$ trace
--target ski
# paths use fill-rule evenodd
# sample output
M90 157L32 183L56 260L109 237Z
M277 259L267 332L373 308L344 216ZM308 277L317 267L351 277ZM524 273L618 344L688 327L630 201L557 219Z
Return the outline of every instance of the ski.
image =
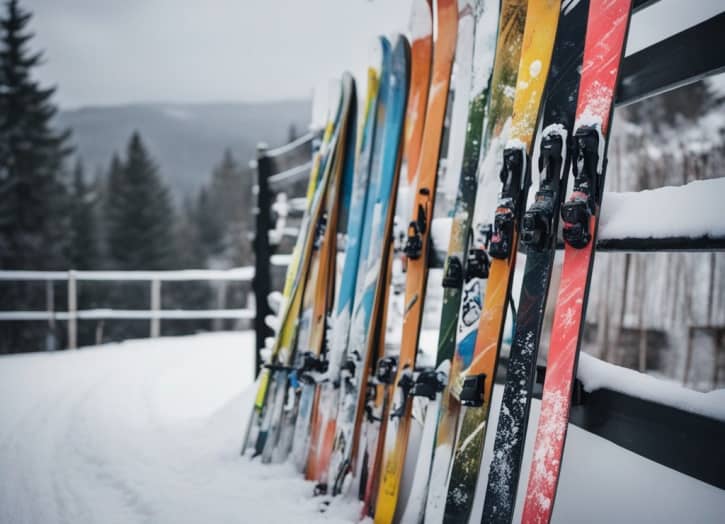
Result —
M419 163L412 221L408 227L408 238L405 249L407 258L406 301L400 353L395 372L391 372L395 386L392 404L384 415L388 425L382 449L382 467L375 513L375 522L391 522L394 516L410 426L411 404L408 394L415 364L427 276L430 233L443 122L446 110L448 91L457 35L457 4L452 0L437 0L436 5L432 75Z
M454 383L459 371L470 362L487 274L483 271L486 267L476 263L488 261L484 259L467 257L469 242L473 241L471 227L474 209L482 210L481 193L494 191L484 187L478 187L483 168L492 164L501 156L504 143L508 136L509 123L513 108L513 101L527 6L526 0L505 0L500 7L500 18L494 20L498 25L498 34L495 46L495 55L480 149L481 165L478 158L467 169L473 170L473 181L465 174L459 184L471 184L469 189L461 193L454 217L444 278L444 301L441 319L438 358L439 367L448 373L447 386L440 399L436 423L434 448L425 511L426 522L440 522L443 518L447 489L447 481L457 426L459 402L451 393L450 384ZM460 264L461 274L459 283L452 282ZM455 350L453 357L449 357L452 343ZM454 314L452 309L457 299L458 304Z
M449 474L446 500L443 518L443 522L461 522L470 519L478 481L496 368L503 332L506 311L516 259L519 227L527 197L530 175L529 162L533 140L539 118L542 97L546 86L561 6L560 0L531 0L528 5L514 97L510 136L503 153L503 160L499 176L501 186L488 240L487 253L492 259L474 347L469 365L456 375L452 374L449 390L460 404L459 422ZM480 231L482 224L477 222L476 228ZM475 249L485 247L478 244Z
M568 170L570 158L568 147L574 120L588 13L589 0L583 0L573 5L563 4L552 61L543 117L538 166L539 176L538 190L533 203L523 217L520 242L526 249L526 261L505 382L494 445L493 457L489 472L482 522L507 523L512 522L522 459L542 324L555 253L561 195L561 180Z
M483 123L493 66L499 15L499 0L477 0L466 4L459 12L458 35L452 84L454 91L446 167L448 184L447 198L454 200L448 215L452 218L450 253L459 240L465 241L468 235L461 230L469 226L477 182L476 174L483 137ZM455 336L451 337L445 327L447 323L442 321L435 367L418 369L411 395L414 399L413 419L419 424L420 442L415 451L415 468L406 468L402 483L404 487L409 483L405 473L411 470L410 488L400 490L397 512L402 512L401 522L414 524L421 521L428 493L430 469L434 446L435 432L442 397L441 393L447 379L447 372L455 343ZM460 289L444 287L441 318L445 319L458 313ZM453 321L453 335L455 335L455 319Z
M352 405L351 370L347 365L347 354L351 319L355 298L359 290L359 273L365 262L362 252L362 245L363 232L366 225L366 212L368 200L372 198L375 188L370 182L370 172L373 148L375 139L379 81L381 72L378 60L378 67L368 67L367 93L365 116L356 161L356 184L352 198L351 223L348 233L340 293L337 300L336 317L332 327L330 361L332 383L337 389L337 409L332 409L327 423L333 425L334 436L328 468L328 478L335 482L345 459L345 446L350 440L351 427L347 420L351 418L349 413ZM332 495L339 494L333 483Z
M449 185L457 181L462 161L471 86L471 72L473 40L473 6L470 1L459 3L459 17L455 59L452 69L445 120L445 128L441 141L441 153L438 165L437 197L433 215L438 216L448 213L452 202ZM392 286L387 286L385 290L383 316L385 329L381 329L377 345L383 351L384 365L395 360L398 356L400 343L398 327L402 324L402 305ZM397 511L401 512L406 506L410 491L415 466L419 455L418 438L423 421L427 401L416 397L412 411L411 429L407 453L412 455L404 461L408 466L403 471ZM375 449L371 457L368 480L363 501L365 514L372 514L379 486L379 475L386 429L388 419L384 416L381 421ZM392 396L392 376L379 377L377 389L381 400L382 413L387 413ZM422 317L426 317L426 307L437 307L436 303L426 302ZM394 258L394 252L390 257L390 263ZM392 264L387 272L392 273ZM419 478L419 484L425 479ZM388 365L387 370L394 369Z
M376 302L382 276L380 255L389 241L389 211L394 205L393 195L397 182L399 170L400 143L403 137L403 121L407 94L409 59L409 47L407 41L401 37L396 37L392 46L386 39L381 38L384 51L377 111L377 124L370 177L370 195L367 202L365 217L366 222L360 250L360 260L357 278L357 286L350 327L347 355L342 365L345 370L345 405L340 411L340 432L335 436L332 462L339 468L329 474L333 482L333 494L340 491L353 464L352 459L355 455L361 417L360 405L365 393L366 367L367 355L370 350L376 319ZM351 409L354 398L355 410ZM352 422L349 415L354 415Z
M313 225L312 246L306 260L308 267L298 316L290 339L293 351L287 351L277 360L276 391L274 409L270 410L272 419L271 430L268 435L269 441L265 455L270 456L277 445L290 372L295 370L296 365L300 360L311 366L316 365L322 342L320 332L325 329L318 324L324 321L324 316L330 300L329 296L334 288L334 278L328 286L328 275L334 271L335 233L341 198L342 186L345 175L345 153L350 147L350 142L354 143L354 132L356 109L356 99L354 82L349 74L344 74L342 81L342 103L336 142L327 163L330 178L327 190L324 195L320 213ZM299 378L303 379L315 370L306 368L299 373ZM297 372L291 378L293 383L296 379Z
M565 250L560 284L554 316L540 414L534 446L534 452L523 511L523 521L547 523L551 519L560 472L571 403L572 386L574 382L594 258L594 249L606 170L606 147L619 71L624 51L631 12L631 0L594 1L590 5L575 122L573 162L573 191L561 209Z
M242 455L248 449L252 449L254 456L261 454L265 446L270 417L267 408L271 377L275 374L272 363L277 361L280 354L290 350L302 296L302 291L308 268L309 256L313 246L313 226L319 218L322 208L322 203L329 179L329 157L336 143L342 111L342 100L337 96L332 96L336 109L328 121L320 148L314 160L311 179L308 185L308 205L300 229L304 233L299 238L293 254L293 259L287 273L284 291L285 303L280 307L279 322L280 328L275 339L269 361L262 371L258 383L258 388L248 426L246 440L243 446Z
M401 37L395 37L390 54L390 67L384 74L380 88L385 91L380 94L386 102L385 118L380 136L381 141L380 170L385 175L373 197L370 218L371 231L374 232L387 222L387 209L391 207L389 194L393 191L397 182L397 173L399 162L399 154L408 86L409 64L409 49L407 41ZM335 432L332 411L334 399L326 399L321 397L319 414L323 416L323 400L327 402L328 416L330 420L325 432L320 432L319 443L317 449L313 447L310 452L312 468L311 478L320 481L320 491L327 491L327 475ZM385 239L371 236L365 269L372 267L371 257L378 258L380 251L379 245ZM328 371L328 381L339 379ZM320 395L329 392L331 388L323 388ZM318 456L315 464L314 451ZM342 362L335 362L339 367Z
M318 339L313 348L320 348L320 355L324 358L323 373L318 375L307 375L306 379L314 378L318 405L312 407L316 417L312 420L311 441L306 470L307 478L319 482L318 491L325 492L326 477L335 429L335 411L339 389L340 356L343 350L335 339L335 328L340 322L349 323L350 311L354 294L357 273L360 230L363 224L360 215L366 205L369 176L369 170L364 167L356 172L356 149L355 118L357 109L354 96L351 106L352 117L343 153L343 175L337 204L339 216L328 225L331 230L327 239L330 243L330 249L327 254L329 267L325 278L318 281L318 285L326 286L325 309L317 313ZM351 255L344 260L339 276L337 269L337 252L339 247L345 247L345 251ZM338 275L341 279L340 286L335 285Z
M286 378L286 393L282 393L284 386L280 383L278 393L278 399L275 403L275 417L269 431L266 445L262 455L262 461L280 463L287 457L293 436L294 424L298 406L298 393L300 386L296 369L292 369L286 373L282 373L282 378ZM350 110L350 121L347 126L345 140L341 153L343 154L340 193L337 204L339 208L339 218L337 228L338 234L343 234L347 228L355 176L355 147L356 97L353 89Z

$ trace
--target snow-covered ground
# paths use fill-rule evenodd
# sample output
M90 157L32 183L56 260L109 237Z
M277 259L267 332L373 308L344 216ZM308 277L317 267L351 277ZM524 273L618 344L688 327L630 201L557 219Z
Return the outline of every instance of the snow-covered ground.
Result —
M1 357L0 366L0 523L97 523L351 522L357 511L355 503L335 502L325 515L318 512L319 502L311 497L312 487L286 466L265 466L237 455L251 403L253 340L252 333L224 333L135 341L72 352ZM725 512L725 492L648 461L575 427L571 427L554 518L556 522L719 522ZM530 431L535 430L539 404L534 402ZM494 400L501 399L497 388Z

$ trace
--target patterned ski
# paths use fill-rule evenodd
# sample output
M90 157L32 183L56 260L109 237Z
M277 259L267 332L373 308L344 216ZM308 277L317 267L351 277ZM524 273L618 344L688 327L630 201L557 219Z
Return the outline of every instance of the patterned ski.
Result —
M431 84L419 164L413 217L408 229L408 239L405 250L407 257L406 302L401 349L395 376L395 394L387 422L388 428L385 436L380 485L375 513L375 522L390 522L394 516L411 420L411 401L407 394L412 381L412 376L417 350L427 276L430 230L435 194L439 152L457 33L457 4L452 0L438 0L434 19L436 24Z
M409 46L403 38L396 38L391 52L389 70L384 72L385 77L381 86L386 92L381 95L387 102L384 125L380 137L382 141L382 153L380 159L381 172L385 175L371 198L376 198L371 209L370 225L372 234L387 221L387 209L392 207L387 197L382 205L378 200L384 198L388 187L396 185L399 153L408 85L409 63ZM328 470L335 432L332 408L335 401L331 388L323 388L321 395L328 393L328 398L321 397L320 407L326 401L331 423L320 434L320 440L318 450L318 463L314 466L313 473L318 472L313 477L321 482L321 489L326 490ZM367 252L366 269L371 267L370 256L375 256L377 245L371 243ZM328 375L328 385L330 380L338 380L340 376ZM377 241L371 235L371 242ZM341 362L334 363L339 367ZM320 417L323 413L320 408Z
M548 75L561 6L560 0L531 0L528 5L511 122L511 134L503 154L503 164L500 172L501 188L495 212L488 250L492 260L471 363L451 383L450 390L462 406L459 416L460 426L456 439L450 472L443 522L466 522L470 517L478 480L492 392L517 250L519 224L526 201L530 176L529 161L533 140L539 117L542 98Z
M575 125L573 163L574 187L568 201L562 205L561 215L564 227L565 253L553 324L539 421L534 446L534 452L523 513L523 521L529 523L547 523L551 519L560 472L571 403L572 384L575 374L594 258L594 250L606 168L606 149L620 64L624 51L631 10L631 0L592 0L590 6Z
M300 361L307 365L300 373L300 379L319 370L319 355L323 341L325 313L330 306L330 296L334 288L334 277L328 280L328 275L334 272L336 225L340 206L343 181L346 175L345 153L354 143L354 134L356 106L355 86L351 76L346 73L342 80L343 113L340 122L340 130L334 150L328 162L328 168L330 172L330 184L324 198L324 204L318 219L314 224L313 245L309 258L307 276L300 312L293 339L295 351L279 361L280 368L277 383L279 403L275 403L274 417L278 420L274 425L275 432L270 434L275 440L279 434L279 426L284 407L285 395L278 390L288 391L287 376L293 365L298 365ZM278 442L270 442L270 446L275 446ZM294 372L292 379L298 374Z
M280 370L279 359L281 355L284 359L289 354L296 329L297 317L300 309L305 279L308 271L314 236L313 226L319 220L330 176L329 167L329 160L338 138L340 122L343 111L343 101L339 96L335 103L334 119L328 121L322 143L314 162L311 182L308 186L308 209L304 216L300 229L304 233L299 237L293 256L292 263L288 269L284 292L284 296L288 298L280 309L280 329L275 340L269 364L262 371L247 433L247 438L242 450L253 448L255 456L261 454L266 444L267 435L272 416L267 404L271 404L273 399L268 400L271 379L276 370Z
M458 296L460 307L456 320L458 327L451 333L447 331L445 313L441 320L441 343L449 336L455 336L455 353L449 369L448 385L442 395L436 434L436 442L431 469L429 489L425 512L426 522L439 522L443 520L448 482L448 476L456 433L460 404L450 389L462 369L470 364L472 356L486 276L477 262L482 258L465 257L468 243L472 242L471 217L462 216L469 222L461 221L457 227L455 218L451 234L451 246L456 245L456 251L450 250L446 273L449 281L459 261L461 265L462 291ZM476 174L475 209L480 213L487 199L482 199L482 193L492 190L478 184L487 166L495 165L495 159L501 158L503 144L508 137L509 122L513 111L513 101L526 16L527 0L505 0L501 6L495 57L481 147L483 163L479 166L478 160L472 168ZM473 212L473 203L465 202L469 213ZM471 253L476 256L479 252L472 248Z
M319 363L321 374L307 374L307 379L314 379L318 404L312 408L315 416L312 420L311 441L306 470L307 479L321 482L323 490L327 480L327 472L335 429L335 418L339 385L340 358L345 349L335 339L334 326L342 322L349 322L357 274L360 230L363 224L360 215L364 210L369 178L367 168L356 172L356 120L353 114L350 120L341 162L343 167L340 193L336 200L337 214L328 224L329 232L325 241L329 243L327 274L318 281L318 287L324 289L325 297L319 301L326 306L320 309L316 318L318 338L313 342L313 352L319 347L319 354L324 360ZM352 254L341 268L340 285L336 287L338 242L342 239L348 242L346 250ZM355 97L350 110L356 110Z
M547 88L540 143L539 169L539 187L533 204L522 219L521 244L527 248L526 261L513 338L507 368L506 379L495 438L493 457L489 473L482 522L508 523L512 521L523 453L541 330L555 251L561 195L561 180L568 170L570 158L567 150L575 115L589 4L589 0L581 0L577 3L563 2Z
M394 205L394 194L399 172L400 144L403 138L403 122L407 96L409 68L409 47L407 41L401 37L396 37L392 46L384 39L384 58L379 90L378 116L379 122L376 131L368 201L366 212L366 222L361 248L361 258L357 276L358 284L350 329L347 358L343 365L346 370L346 394L345 405L340 414L344 419L340 426L343 433L338 433L335 440L337 471L330 474L334 476L333 494L339 492L352 463L355 451L357 430L361 425L355 423L360 407L360 398L364 399L365 390L359 386L366 380L366 360L374 339L378 290L383 279L381 257L389 240L390 211ZM351 398L355 398L355 413L351 407ZM356 417L351 426L349 418L353 412Z
M364 266L365 261L361 249L364 229L366 225L366 212L368 200L372 198L376 188L370 182L370 169L375 138L380 70L379 66L368 68L368 91L365 114L365 120L358 149L356 168L358 172L352 206L351 226L348 236L343 273L343 284L339 295L335 321L332 327L331 345L332 350L330 361L331 374L337 376L331 381L337 386L337 410L333 409L328 424L333 424L334 435L328 469L328 479L336 480L345 460L346 445L350 442L352 416L350 412L352 403L351 370L346 365L351 319L355 298L360 291L358 275ZM337 494L336 483L333 483L333 494ZM348 286L352 287L350 291L342 293Z
M454 92L451 112L448 152L446 164L447 196L454 204L449 206L453 224L451 246L461 237L455 233L465 226L462 222L470 219L476 187L476 174L483 136L483 123L495 52L499 10L499 0L477 0L466 2L459 11L458 30L452 87ZM403 513L400 521L404 523L417 523L421 521L428 492L430 467L433 453L436 426L446 374L455 345L455 337L448 337L442 324L435 369L418 369L415 384L411 392L414 397L413 417L422 427L421 439L414 460L414 468L406 467L402 483L404 487L410 484L409 490L400 490L397 513ZM459 305L459 289L452 293L444 288L442 319L457 314Z

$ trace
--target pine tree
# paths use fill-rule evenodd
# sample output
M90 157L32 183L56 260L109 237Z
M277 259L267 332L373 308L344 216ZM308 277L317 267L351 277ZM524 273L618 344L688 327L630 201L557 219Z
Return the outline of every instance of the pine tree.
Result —
M67 144L70 132L55 130L53 120L57 110L51 101L56 88L43 88L34 78L34 69L42 62L42 53L30 51L30 42L33 36L28 27L32 15L20 7L17 0L8 0L0 14L0 267L7 269L21 269L40 270L65 269L67 264L68 199L63 161L71 151ZM25 322L7 323L0 325L0 352L34 351L45 347L45 332L36 325ZM0 296L0 308L14 310L36 310L44 307L45 297L44 283L18 282L5 286ZM55 300L63 301L62 293Z
M217 260L216 265L242 265L250 250L245 234L248 229L248 207L243 204L247 200L242 179L242 170L229 150L226 150L220 164L214 168L209 192L207 205L211 206L209 218L214 222L206 225L215 228L220 228L222 235L221 250L211 255L221 255L223 260Z
M203 250L205 262L206 263L209 257L221 255L223 248L223 243L224 231L221 214L213 204L207 188L202 187L198 194L195 207L192 210L196 227L199 233L199 240Z
M112 161L109 176L108 199L106 209L106 219L109 255L115 268L129 270L154 269L168 269L177 267L178 263L175 253L174 220L174 212L169 192L159 174L157 166L149 154L138 132L134 132L128 144L126 160L123 164L116 156Z
M74 170L73 179L70 222L71 222L70 233L69 260L70 266L76 269L84 269L88 270L99 269L101 261L98 244L96 212L95 206L96 202L96 196L92 188L86 184L82 160L78 159Z
M67 146L69 131L54 130L52 120L57 111L51 100L56 88L43 88L33 78L33 69L41 63L42 53L32 53L28 46L33 35L27 28L32 15L21 8L17 0L9 0L5 5L5 13L0 19L0 266L7 268L30 269L61 269L66 265L65 244L67 193L63 178L63 163L71 148Z

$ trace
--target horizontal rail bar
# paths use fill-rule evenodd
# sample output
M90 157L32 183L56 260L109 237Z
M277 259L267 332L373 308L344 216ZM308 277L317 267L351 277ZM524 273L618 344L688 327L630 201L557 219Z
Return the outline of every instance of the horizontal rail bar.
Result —
M157 311L145 310L125 310L103 309L76 311L75 318L83 320L104 319L132 319L149 320L155 318L164 319L254 319L255 311L251 309L190 310L161 310ZM22 311L1 311L0 316L0 321L27 321L68 320L72 317L68 312Z
M633 14L650 6L660 1L661 0L634 0L632 4L632 12Z
M271 256L270 259L271 264L275 266L285 267L291 264L292 254L277 254Z
M288 182L292 179L302 179L305 175L309 175L313 163L310 161L301 165L276 174L269 177L268 181L270 185L279 184L283 182Z
M725 70L725 55L722 51L722 36L725 32L725 13L722 13L624 58L615 104L619 106L627 105L658 94L680 87Z
M702 252L725 251L725 237L716 237L702 236L700 237L680 237L658 238L600 238L597 242L597 250L613 252ZM563 248L563 241L560 246Z
M288 153L312 141L316 138L320 136L320 131L311 131L288 143L278 147L269 149L266 149L265 154L270 157L277 157Z
M73 271L77 281L150 281L154 280L167 281L251 281L254 275L254 267L241 267L227 270L188 270L166 271L86 271L77 270ZM11 281L16 280L33 281L31 280L44 281L50 280L61 281L68 280L70 271L36 271L14 270L1 270L0 275L0 280Z

